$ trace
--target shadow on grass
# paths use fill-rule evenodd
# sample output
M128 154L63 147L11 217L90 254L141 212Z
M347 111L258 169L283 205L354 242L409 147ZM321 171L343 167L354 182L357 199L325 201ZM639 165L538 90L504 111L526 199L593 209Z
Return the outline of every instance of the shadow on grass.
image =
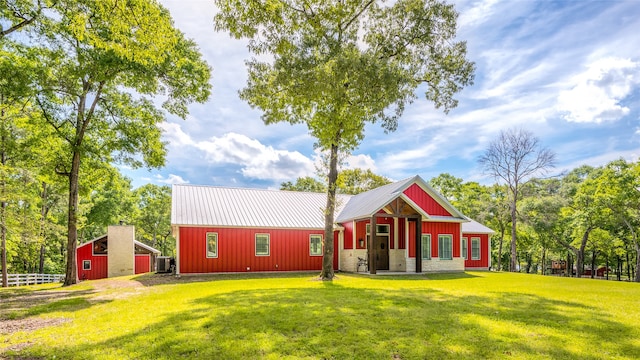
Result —
M12 296L3 299L0 308L0 319L9 319L13 320L26 318L31 316L35 316L53 312L70 312L88 308L97 302L90 302L86 296L93 294L94 290L68 291L61 291L58 289L44 289L46 290L24 291L20 291L14 292Z
M37 345L26 350L25 356L69 358L111 357L116 358L216 358L223 359L278 358L390 359L497 358L506 357L527 358L638 358L640 350L632 341L633 336L620 336L634 333L629 326L612 320L600 309L572 302L553 300L530 294L511 293L489 294L485 296L456 296L432 289L404 290L355 289L333 282L319 288L243 290L193 299L189 310L171 314L139 330L99 342L52 349Z
M312 279L318 277L320 271L312 271L308 272L260 272L238 273L230 273L192 274L182 274L177 276L170 274L145 274L131 278L145 286L153 286L169 284L178 284L204 282L209 282L233 280L271 279L276 278L307 278Z

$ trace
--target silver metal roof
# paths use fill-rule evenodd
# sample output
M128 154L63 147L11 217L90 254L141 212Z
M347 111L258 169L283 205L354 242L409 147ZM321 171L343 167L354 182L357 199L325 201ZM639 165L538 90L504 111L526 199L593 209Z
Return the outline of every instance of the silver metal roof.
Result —
M470 222L462 223L462 233L477 234L490 234L490 235L495 233L493 230L483 225L472 219L468 219L470 220Z
M171 223L178 226L260 227L279 228L324 229L324 210L326 206L326 194L304 192L191 185L173 185ZM468 223L469 219L462 214L418 176L383 186L355 196L338 194L335 214L337 223L373 216L377 212L397 197L404 197L403 192L415 182L454 216L450 217L430 216L417 209L424 216L435 220L463 222L463 232L493 233L492 230L472 220Z
M317 193L222 187L190 185L173 185L172 194L172 208L171 221L173 225L263 227L276 228L305 228L319 229L324 228L324 210L326 206L326 193ZM340 213L347 201L349 196L337 195L336 214Z

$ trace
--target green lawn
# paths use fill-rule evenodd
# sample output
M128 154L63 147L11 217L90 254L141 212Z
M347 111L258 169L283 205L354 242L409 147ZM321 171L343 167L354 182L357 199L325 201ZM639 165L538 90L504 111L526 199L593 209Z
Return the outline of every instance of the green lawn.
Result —
M391 277L342 274L332 283L313 280L311 274L229 275L175 279L150 276L123 278L116 280L87 282L68 288L52 286L0 290L0 317L6 325L0 325L0 358L153 359L197 358L212 359L271 359L294 358L325 359L383 359L504 358L605 359L640 358L640 284L584 279L571 279L521 274L470 272L461 274Z

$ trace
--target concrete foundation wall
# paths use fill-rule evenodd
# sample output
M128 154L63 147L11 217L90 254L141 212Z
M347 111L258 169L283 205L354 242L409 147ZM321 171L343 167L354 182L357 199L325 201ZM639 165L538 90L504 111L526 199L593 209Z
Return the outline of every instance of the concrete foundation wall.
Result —
M114 277L126 275L134 275L135 267L135 262L134 235L135 231L134 226L109 226L107 231L108 243L108 277Z

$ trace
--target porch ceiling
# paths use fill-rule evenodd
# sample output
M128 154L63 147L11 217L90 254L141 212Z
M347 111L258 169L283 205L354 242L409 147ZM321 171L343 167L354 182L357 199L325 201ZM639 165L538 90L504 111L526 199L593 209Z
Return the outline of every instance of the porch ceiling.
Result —
M391 215L396 216L404 217L411 216L421 216L422 214L415 209L412 205L408 203L401 197L397 197L389 203L382 208L382 210Z

